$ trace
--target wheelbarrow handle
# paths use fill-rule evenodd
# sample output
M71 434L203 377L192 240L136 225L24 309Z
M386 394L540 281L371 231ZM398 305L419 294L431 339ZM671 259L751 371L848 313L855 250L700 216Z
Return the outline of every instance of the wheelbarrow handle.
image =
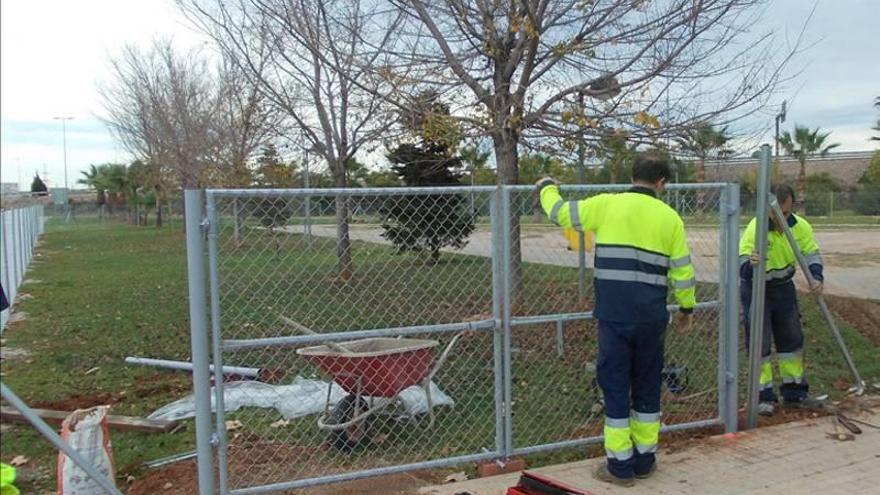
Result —
M472 330L464 330L457 333L450 341L426 378L424 383L429 384L435 375L447 359L453 348L457 343L459 339Z
M283 316L279 316L280 321L286 325L302 333L310 335L320 335L320 334L289 318ZM350 352L347 348L333 341L327 341L322 343L339 352L346 353Z

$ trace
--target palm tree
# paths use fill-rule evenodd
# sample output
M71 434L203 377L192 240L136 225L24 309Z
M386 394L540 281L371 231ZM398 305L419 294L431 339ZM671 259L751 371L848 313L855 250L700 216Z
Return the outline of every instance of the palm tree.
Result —
M818 127L811 131L808 127L795 124L795 128L793 136L789 131L784 131L779 138L779 144L783 147L787 154L795 157L800 164L797 181L798 191L797 209L802 215L805 211L806 189L806 176L805 165L808 158L816 155L825 156L832 149L838 147L840 143L828 144L828 138L831 132L821 133Z
M681 149L698 159L696 175L696 181L700 183L705 182L706 176L705 163L707 159L718 159L728 156L734 151L726 147L732 138L729 134L727 126L717 129L711 124L707 122L703 122L692 128L685 130L681 136L676 139Z
M96 202L99 206L103 206L106 202L106 188L107 190L106 178L103 172L105 165L98 166L97 168L93 163L87 171L81 171L82 178L81 178L76 182L79 184L85 185L91 189L95 190L97 195Z

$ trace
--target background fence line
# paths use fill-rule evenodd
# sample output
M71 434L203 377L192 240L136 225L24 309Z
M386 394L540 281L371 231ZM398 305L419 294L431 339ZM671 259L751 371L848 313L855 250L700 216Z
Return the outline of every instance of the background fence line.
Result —
M20 286L24 279L24 275L33 257L33 253L39 237L43 232L44 221L42 204L25 207L3 210L0 214L0 281L10 304L10 308L0 312L0 333L4 329L9 319L12 308Z

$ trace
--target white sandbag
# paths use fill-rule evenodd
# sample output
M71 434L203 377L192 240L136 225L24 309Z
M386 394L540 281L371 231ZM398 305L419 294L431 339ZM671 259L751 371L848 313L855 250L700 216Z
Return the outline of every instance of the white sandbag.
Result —
M63 422L61 436L84 460L92 465L111 482L115 479L112 448L107 417L109 406L99 406L90 409L73 411ZM64 454L59 451L57 467L58 491L59 495L103 495L106 491L83 470Z

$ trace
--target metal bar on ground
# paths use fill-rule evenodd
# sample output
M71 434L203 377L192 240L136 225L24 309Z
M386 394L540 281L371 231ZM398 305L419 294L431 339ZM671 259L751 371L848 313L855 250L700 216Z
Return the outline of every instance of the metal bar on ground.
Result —
M47 424L41 419L10 389L0 381L0 395L14 408L21 412L34 427L39 432L51 443L81 468L104 489L107 494L121 495L120 491L116 488L113 482L97 470L95 466L87 461L72 447L66 442Z
M820 307L821 311L846 362L854 378L856 391L859 395L864 392L865 387L865 383L857 369L836 322L827 305L822 294L817 294L815 297ZM791 230L787 223L775 197L771 193L768 198L771 210L777 223L783 226L783 231L796 257L798 263L807 281L808 286L812 287L815 282L809 269L809 266L795 239Z
M757 184L756 232L755 247L758 257L758 263L753 268L752 292L751 305L749 319L750 324L749 339L749 374L747 412L747 428L751 429L757 427L757 413L759 398L759 383L762 361L762 349L764 326L765 283L766 275L765 268L768 249L768 205L770 162L770 147L767 143L761 146L760 166L758 171Z
M192 371L194 365L189 362L170 360L127 356L124 361L128 364L146 366L185 371ZM236 375L255 378L258 378L261 370L257 368L242 367L236 366L224 366L222 368L222 374L227 375ZM215 367L212 363L209 368L211 373L215 372Z
M213 495L215 491L212 440L210 385L208 330L207 317L207 298L204 263L205 247L202 228L204 194L199 190L185 190L185 215L189 300L189 309L193 372L193 380L198 468L199 495Z

